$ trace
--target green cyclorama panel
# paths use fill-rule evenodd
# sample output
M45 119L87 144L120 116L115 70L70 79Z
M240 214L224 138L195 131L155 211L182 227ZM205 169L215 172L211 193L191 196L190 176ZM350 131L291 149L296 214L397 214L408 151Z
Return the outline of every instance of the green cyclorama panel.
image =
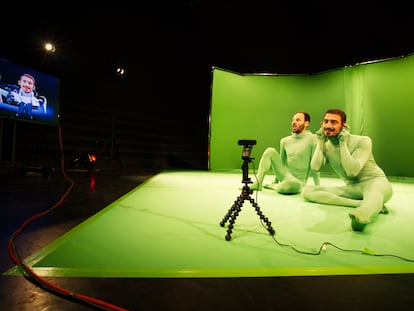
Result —
M279 142L281 138L290 134L291 116L298 111L308 111L311 116L311 124L309 128L313 132L317 130L324 112L330 108L344 109L348 116L347 122L354 134L369 135L373 140L374 157L389 176L414 176L414 165L411 164L410 155L414 150L412 142L414 135L409 122L403 122L402 115L411 116L414 111L414 89L411 85L414 78L414 55L405 57L352 66L313 75L276 75L240 74L217 68L213 68L210 126L210 151L209 166L211 170L239 169L241 164L241 148L237 143L239 139L255 139L257 144L252 151L252 157L259 159L266 147L271 146L279 147Z

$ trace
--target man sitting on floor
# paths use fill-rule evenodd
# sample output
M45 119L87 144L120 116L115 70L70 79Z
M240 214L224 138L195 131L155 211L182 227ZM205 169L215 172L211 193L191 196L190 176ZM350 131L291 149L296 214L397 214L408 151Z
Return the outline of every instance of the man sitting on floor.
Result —
M315 135L308 130L310 123L310 115L306 112L298 112L293 116L291 125L292 134L281 139L280 144L280 154L274 147L268 147L264 152L260 160L257 175L257 181L252 184L250 188L254 190L262 190L262 187L269 189L275 190L279 193L284 194L293 194L300 193L301 189L307 182L309 176L312 175L315 185L319 185L320 181L319 172L311 171L310 166L310 160L315 149L317 141ZM273 183L266 185L262 185L265 175L271 167L276 178Z
M344 186L335 187L313 186L306 186L301 193L306 200L317 203L355 207L349 213L352 229L356 231L363 231L366 225L372 222L379 213L389 213L383 204L391 199L393 192L391 185L383 170L376 164L372 151L372 141L368 136L352 135L346 123L346 114L341 109L330 109L324 115L321 128L315 133L319 141L311 162L311 168L318 171L326 161L328 162L336 174L345 182Z

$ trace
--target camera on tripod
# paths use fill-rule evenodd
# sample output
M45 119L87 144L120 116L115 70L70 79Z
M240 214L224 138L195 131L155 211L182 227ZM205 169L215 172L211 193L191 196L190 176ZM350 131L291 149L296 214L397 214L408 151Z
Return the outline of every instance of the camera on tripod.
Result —
M253 158L250 157L253 146L256 144L256 140L238 140L238 145L242 145L243 147L242 153L243 165L242 163L243 178L242 182L246 184L247 186L247 183L252 183L249 177L248 176L248 163L252 161Z
M253 146L256 145L256 140L238 140L238 145L242 145L244 146L242 152L242 159L245 160L251 160L251 158L250 157Z
M243 147L242 157L243 161L242 167L243 175L242 183L244 183L241 194L237 198L220 223L220 226L224 227L227 221L229 221L228 229L225 238L228 241L230 241L233 228L237 217L241 211L242 206L247 199L255 209L261 220L265 222L267 227L268 232L273 236L275 232L268 218L263 214L258 205L251 196L253 190L249 188L248 184L252 182L248 175L248 163L251 162L252 158L250 158L252 147L256 144L256 140L238 140L238 145L242 145Z

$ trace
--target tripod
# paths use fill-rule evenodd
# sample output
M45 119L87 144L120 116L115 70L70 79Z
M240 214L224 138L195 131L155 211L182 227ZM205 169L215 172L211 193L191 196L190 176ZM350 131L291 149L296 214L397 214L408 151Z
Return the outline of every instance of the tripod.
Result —
M238 216L245 201L248 200L255 209L257 214L265 223L267 227L268 232L273 236L275 232L268 218L264 216L260 209L258 205L251 196L253 190L249 188L248 184L252 182L248 175L248 163L251 162L251 158L248 156L242 156L243 162L242 166L243 174L243 178L242 183L244 183L241 194L237 198L220 223L220 227L224 227L226 222L229 220L229 223L225 239L230 242L233 227L237 217ZM246 145L245 148L246 151Z

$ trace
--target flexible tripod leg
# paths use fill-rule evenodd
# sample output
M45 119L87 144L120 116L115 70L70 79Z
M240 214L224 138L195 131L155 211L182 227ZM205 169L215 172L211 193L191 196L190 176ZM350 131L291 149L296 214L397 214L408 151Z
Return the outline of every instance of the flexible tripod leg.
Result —
M254 199L249 196L248 198L253 207L254 207L257 214L260 218L266 224L269 234L273 236L275 234L275 230L273 228L271 223L267 217L263 214L260 208L256 202L255 203Z
M275 234L275 230L273 228L271 223L267 217L263 214L258 205L250 195L246 195L243 191L242 193L233 204L224 217L220 223L220 226L224 227L226 222L229 221L227 232L225 238L227 241L231 240L231 236L235 221L240 212L243 205L246 199L251 203L260 219L264 221L267 227L268 232L273 236Z
M232 229L233 229L235 221L241 210L241 208L244 202L245 198L243 195L240 195L228 211L220 223L220 227L224 227L226 222L229 220L229 223L227 231L225 238L227 241L231 240Z

